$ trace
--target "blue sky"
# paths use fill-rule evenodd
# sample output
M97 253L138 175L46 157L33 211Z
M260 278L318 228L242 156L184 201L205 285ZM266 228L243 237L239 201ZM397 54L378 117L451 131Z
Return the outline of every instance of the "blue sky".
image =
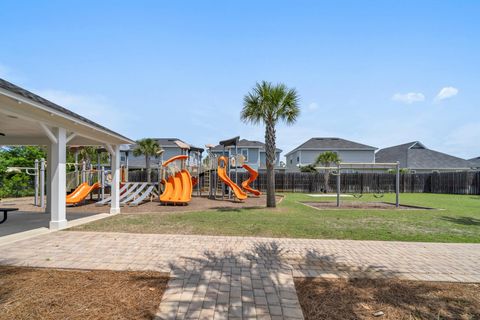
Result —
M467 158L480 156L480 1L146 1L4 1L0 2L0 26L2 33L0 52L0 77L18 84L134 139L145 137L177 137L200 146L237 135L248 139L263 140L263 128L242 124L239 119L243 96L260 80L282 82L297 89L301 97L302 113L295 126L278 126L278 147L288 151L312 136L337 136L379 147L420 140L430 148Z

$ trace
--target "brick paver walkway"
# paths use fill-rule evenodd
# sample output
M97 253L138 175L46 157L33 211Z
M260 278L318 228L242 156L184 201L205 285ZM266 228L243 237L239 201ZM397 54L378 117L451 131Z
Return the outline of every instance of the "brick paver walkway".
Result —
M91 269L134 270L152 270L170 272L171 279L158 312L158 319L250 319L303 319L293 283L293 277L315 276L332 277L344 276L369 277L397 277L406 279L440 281L480 282L480 244L454 244L332 240L285 239L268 238L158 235L81 232L57 232L0 246L0 264L26 266Z

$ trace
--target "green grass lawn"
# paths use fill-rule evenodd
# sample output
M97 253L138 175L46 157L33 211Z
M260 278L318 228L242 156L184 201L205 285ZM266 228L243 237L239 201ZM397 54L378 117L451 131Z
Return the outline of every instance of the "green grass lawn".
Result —
M325 201L325 199L313 198L303 194L291 194L286 194L286 196L276 209L240 209L184 213L160 214L151 213L143 214L118 215L74 228L73 230L148 233L161 233L246 236L339 239L386 240L440 242L480 242L480 196L429 194L401 194L401 203L436 208L441 210L351 210L344 209L332 210L319 210L305 206L299 201ZM394 201L394 194L385 194L385 198L377 199L370 195L366 195L359 200L364 201Z

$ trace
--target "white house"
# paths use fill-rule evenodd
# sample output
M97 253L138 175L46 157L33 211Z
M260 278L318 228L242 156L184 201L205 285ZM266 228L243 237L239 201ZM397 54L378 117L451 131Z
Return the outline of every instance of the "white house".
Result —
M344 139L335 137L316 137L308 140L286 154L286 166L288 171L298 171L301 166L306 166L315 163L317 157L322 153L329 151L337 153L341 160L341 162L348 163L375 163L375 153L376 147L371 146Z

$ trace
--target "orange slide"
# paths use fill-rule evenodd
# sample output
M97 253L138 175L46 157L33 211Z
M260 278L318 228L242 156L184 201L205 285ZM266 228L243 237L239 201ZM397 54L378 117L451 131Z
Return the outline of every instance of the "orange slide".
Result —
M190 174L187 170L182 170L174 175L168 177L167 181L163 181L165 185L165 190L160 196L160 201L165 203L178 204L184 204L188 203L191 199L192 189L193 189L192 182L192 178ZM170 163L176 160L185 160L189 157L185 155L179 155L181 156L176 156L166 161L163 165L165 167Z
M81 202L93 191L100 188L102 186L97 182L90 186L87 182L83 183L76 189L71 193L66 196L66 204L77 204Z
M242 187L247 191L255 195L256 196L260 196L261 194L262 193L258 190L254 189L250 187L250 184L257 179L258 175L258 172L248 165L246 164L245 163L242 167L247 170L250 174L249 179L246 180L242 182Z
M225 156L221 156L218 160L218 164L217 173L219 178L227 185L232 189L234 193L236 198L239 200L244 200L247 198L247 194L236 184L227 176L226 171L226 167L227 159ZM221 166L221 162L223 162L223 167Z

